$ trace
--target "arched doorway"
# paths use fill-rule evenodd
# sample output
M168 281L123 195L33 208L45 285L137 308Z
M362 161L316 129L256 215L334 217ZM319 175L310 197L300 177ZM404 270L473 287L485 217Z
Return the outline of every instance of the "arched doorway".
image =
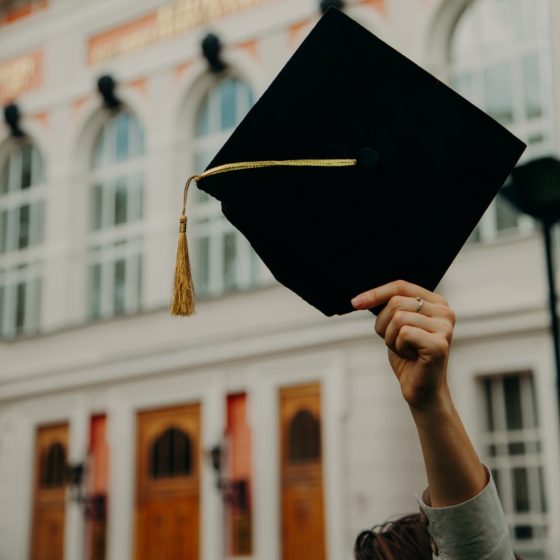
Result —
M38 428L36 442L33 529L31 549L31 560L62 560L64 556L65 498L65 475L68 439L68 424L57 425Z
M200 408L198 404L181 407L142 412L138 416L136 528L136 560L199 560L199 484Z
M325 560L324 530L324 499L323 492L320 388L318 384L283 388L280 393L281 462L282 556L283 560Z

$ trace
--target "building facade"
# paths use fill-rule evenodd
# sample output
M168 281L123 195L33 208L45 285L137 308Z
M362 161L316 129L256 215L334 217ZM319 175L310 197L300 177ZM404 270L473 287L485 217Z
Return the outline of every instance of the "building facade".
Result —
M106 0L86 3L75 0L19 0L0 4L0 98L11 116L0 127L0 560L55 558L71 560L181 558L208 560L231 558L279 560L351 558L354 539L360 530L417 508L414 496L426 483L414 427L367 312L327 319L276 283L244 239L227 223L215 201L195 191L190 201L189 239L199 303L197 315L187 320L169 317L169 304L184 178L202 170L317 21L321 10L316 0ZM497 481L517 550L526 559L560 558L560 456L554 361L548 325L544 255L538 227L498 198L487 213L438 288L457 310L458 322L449 369L451 387L470 434ZM489 112L530 144L525 159L556 153L560 116L560 39L554 31L560 23L560 6L546 0L347 0L345 10L353 18ZM210 31L221 40L224 71L212 73L200 43ZM23 137L18 136L13 103L20 109ZM110 109L111 77L116 85L114 109ZM104 76L105 103L95 85Z

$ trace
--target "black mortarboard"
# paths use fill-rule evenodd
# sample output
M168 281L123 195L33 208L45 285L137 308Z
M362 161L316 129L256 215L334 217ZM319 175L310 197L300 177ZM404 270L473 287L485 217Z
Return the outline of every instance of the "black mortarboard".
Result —
M222 202L222 210L231 223L242 232L277 279L328 316L352 311L351 299L358 293L396 279L405 279L431 290L435 288L525 149L524 144L486 114L338 10L329 9L203 173L193 178L199 187ZM179 257L174 306L175 314L190 314L191 310L184 302L192 295ZM184 240L180 255L187 249ZM181 228L185 229L184 213Z

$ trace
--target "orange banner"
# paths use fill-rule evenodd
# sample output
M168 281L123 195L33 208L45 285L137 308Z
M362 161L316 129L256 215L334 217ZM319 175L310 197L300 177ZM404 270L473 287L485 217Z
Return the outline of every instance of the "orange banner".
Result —
M191 30L195 28L236 12L252 8L264 2L266 0L176 0L172 4L166 5L138 19L112 29L90 38L88 42L88 62L94 65L127 54L140 51L147 47Z
M5 103L15 99L16 97L41 86L43 78L43 54L41 50L21 56L11 60L0 62L0 102Z

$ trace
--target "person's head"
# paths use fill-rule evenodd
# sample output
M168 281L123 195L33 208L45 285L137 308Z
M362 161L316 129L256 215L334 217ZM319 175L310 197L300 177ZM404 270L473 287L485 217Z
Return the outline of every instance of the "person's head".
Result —
M432 553L431 540L425 523L422 519L420 514L411 514L383 524L375 526L371 530L362 531L358 536L355 543L354 552L356 560L432 560Z
M420 514L412 514L375 526L369 530L362 531L358 536L355 543L354 552L355 560L432 560L432 553L431 538L425 522ZM515 555L516 560L522 560L519 556Z

